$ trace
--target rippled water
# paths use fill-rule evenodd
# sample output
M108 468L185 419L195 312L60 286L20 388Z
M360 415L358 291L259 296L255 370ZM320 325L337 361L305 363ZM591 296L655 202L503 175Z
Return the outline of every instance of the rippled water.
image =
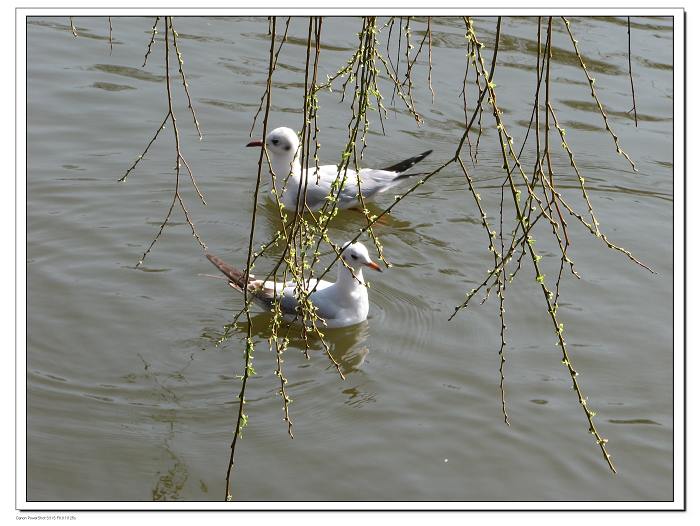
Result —
M633 60L639 127L634 126L627 69L627 26L624 18L581 18L571 23L615 130L640 171L636 173L616 154L560 22L554 26L553 100L583 173L604 231L659 273L652 276L571 223L572 256L583 279L566 278L560 309L575 366L619 472L612 476L591 437L564 367L530 265L508 290L506 386L511 427L503 423L499 393L499 326L496 299L446 320L491 264L478 214L461 173L453 166L436 176L395 209L377 229L393 268L372 278L370 319L360 326L332 332L332 349L348 378L342 382L320 351L305 359L296 340L285 356L295 440L290 440L282 417L274 355L259 344L247 398L248 425L238 451L233 488L234 498L247 501L324 500L670 500L672 496L672 19L633 17ZM28 22L28 499L33 500L221 500L240 382L244 331L216 347L224 326L243 303L223 282L201 276L213 272L179 214L140 270L134 265L157 230L172 197L174 153L171 134L166 131L125 185L116 183L165 116L163 49L160 34L146 68L141 67L153 19L113 18L114 50L110 53L106 18L75 18L79 38L72 36L67 18L30 18ZM257 154L243 147L264 86L268 48L266 19L193 17L175 19L193 99L205 138L199 143L178 86L176 100L184 153L198 177L209 205L202 207L188 186L182 192L210 250L241 266L247 246ZM429 148L435 151L423 164L426 170L449 158L462 131L461 85L464 59L464 30L460 19L433 18L433 104L425 84L426 66L419 62L414 96L426 122L419 129L398 101L380 135L376 125L364 157L367 164L385 165ZM499 101L517 145L526 133L535 86L536 18L508 18L504 22L496 79ZM275 77L271 124L300 127L307 21L293 18ZM329 18L324 22L321 79L345 62L355 45L359 18ZM493 128L484 133L477 167L470 167L485 206L493 214L498 208L500 155ZM322 159L334 163L346 137L348 110L333 93L321 96ZM559 187L576 192L565 152L555 147L552 162L563 175ZM267 197L257 226L262 243L278 228ZM340 242L362 225L361 215L349 212L331 234ZM474 22L490 56L496 20L479 18ZM548 246L543 232L541 247L551 273L557 270L556 246ZM253 317L258 340L266 338L266 314ZM425 21L414 21L414 39L422 38ZM273 260L260 260L257 269L268 269Z

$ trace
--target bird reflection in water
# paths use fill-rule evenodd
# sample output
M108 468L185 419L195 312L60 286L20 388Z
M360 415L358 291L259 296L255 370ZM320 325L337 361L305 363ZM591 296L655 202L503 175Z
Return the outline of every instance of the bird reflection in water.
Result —
M361 369L369 352L366 342L369 336L369 324L367 320L349 327L327 329L321 328L332 358L339 364L341 372L345 376ZM252 336L265 346L271 337L272 313L263 313L251 314ZM285 353L287 357L296 351L303 355L306 347L301 327L296 325L284 325L278 332L278 337L288 336L289 343ZM314 334L308 334L308 355L310 359L322 359L328 361L320 338ZM245 320L241 320L234 328L237 333L247 336L248 325ZM335 369L334 365L329 362L328 368Z
M367 219L359 208L353 208L348 210L341 210L337 216L328 224L330 238L345 238L367 225ZM273 199L269 198L261 201L258 206L258 211L266 221L261 221L265 235L264 239L272 239L276 231L280 230L283 224L277 204ZM412 223L394 215L387 213L378 220L374 227L388 231L411 229ZM382 213L387 205L391 202L391 198L384 198L381 203L367 202L366 207L371 215L378 215ZM267 249L266 254L274 258L281 256L285 243L280 242L277 246L273 245ZM288 220L292 219L293 213L287 211Z

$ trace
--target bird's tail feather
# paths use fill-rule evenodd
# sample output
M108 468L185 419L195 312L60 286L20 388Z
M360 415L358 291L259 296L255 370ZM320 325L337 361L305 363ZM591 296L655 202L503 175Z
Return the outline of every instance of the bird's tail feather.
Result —
M431 153L432 153L432 150L429 150L418 155L399 162L382 170L387 171L391 171L395 172L400 173L404 172L408 170L416 164L421 161Z
M218 257L207 253L206 256L218 270L222 272L229 280L234 285L242 291L245 286L245 272L242 271L228 264Z

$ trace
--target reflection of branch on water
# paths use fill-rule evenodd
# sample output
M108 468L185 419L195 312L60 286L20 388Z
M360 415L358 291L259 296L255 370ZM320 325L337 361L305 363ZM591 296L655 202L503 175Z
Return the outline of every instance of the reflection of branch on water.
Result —
M171 443L175 436L175 423L178 418L178 410L181 406L181 400L177 392L160 379L164 378L187 383L184 373L193 362L194 354L190 354L189 358L183 367L171 372L155 372L151 363L147 361L141 353L136 354L142 362L144 371L143 378L153 383L156 392L163 402L154 408L154 413L150 415L150 419L156 424L166 426L166 433L161 447L172 461L171 465L164 474L156 473L158 478L151 492L152 501L166 501L179 500L184 487L189 475L187 467L183 458L174 452ZM131 375L132 379L137 375Z
M175 454L172 450L169 441L172 436L169 436L164 443L164 449L173 462L173 466L168 469L166 473L160 475L152 491L152 501L172 501L181 499L181 494L189 475L186 465L182 458Z
M173 379L187 383L187 381L184 375L185 370L189 368L194 359L194 354L191 353L187 362L183 367L173 372L167 373L153 372L151 371L152 365L145 359L141 353L136 353L143 363L145 372L144 377L154 382L158 387L161 392L161 398L177 403L179 402L179 398L173 390L163 384L159 378L164 376L170 379Z
M152 381L158 388L158 394L163 400L177 404L179 404L179 397L174 391L162 383L159 377L163 374L161 373L151 372L151 365L140 353L136 353L143 363L145 374L144 373L145 378Z

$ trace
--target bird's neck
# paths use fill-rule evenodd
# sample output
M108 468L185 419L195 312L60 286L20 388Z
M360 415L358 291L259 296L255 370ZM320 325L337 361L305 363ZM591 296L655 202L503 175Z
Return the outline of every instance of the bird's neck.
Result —
M280 158L272 161L272 169L278 180L285 180L291 171L292 177L298 177L301 172L301 167L298 155L295 155L293 159L288 158Z
M359 287L364 287L364 282L362 269L358 269L354 270L354 276L349 269L344 266L342 262L338 262L338 267L337 280L336 282L337 286L347 290L353 290Z

